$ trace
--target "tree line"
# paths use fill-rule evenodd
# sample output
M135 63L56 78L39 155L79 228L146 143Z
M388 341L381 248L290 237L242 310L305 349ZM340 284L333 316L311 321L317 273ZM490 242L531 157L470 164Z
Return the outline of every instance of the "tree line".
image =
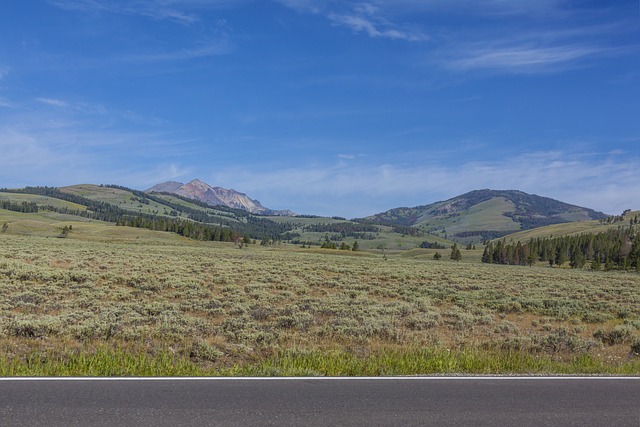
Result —
M572 236L541 238L532 238L527 243L515 242L507 243L504 239L496 242L489 242L485 247L481 261L488 263L515 265L531 265L538 261L548 262L550 266L556 265L560 266L568 262L572 268L582 268L589 262L592 269L597 270L621 269L626 270L633 268L640 272L640 232L633 226L620 227L595 234L588 233Z
M14 203L10 201L0 201L0 209L4 209L6 210L24 213L38 213L38 207L36 203L23 201L22 203Z
M375 233L379 232L379 227L375 225L364 224L348 222L341 222L339 223L323 223L307 225L301 227L302 231L312 232L333 233L339 234L343 237L353 237L357 235L361 235L363 233Z

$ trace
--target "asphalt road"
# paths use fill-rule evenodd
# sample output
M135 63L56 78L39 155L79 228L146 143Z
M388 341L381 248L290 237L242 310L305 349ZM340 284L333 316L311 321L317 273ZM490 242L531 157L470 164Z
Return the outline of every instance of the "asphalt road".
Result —
M614 379L506 379L502 378L338 379L303 379L167 379L139 380L135 379L93 380L52 379L30 380L0 379L0 426L104 425L114 426L125 425L178 426L182 425L251 426L281 425L320 426L429 426L540 426L544 425L579 426L627 426L640 427L640 378Z

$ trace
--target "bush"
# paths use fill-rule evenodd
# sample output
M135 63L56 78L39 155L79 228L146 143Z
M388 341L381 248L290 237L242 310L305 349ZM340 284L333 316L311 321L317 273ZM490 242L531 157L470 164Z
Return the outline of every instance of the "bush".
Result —
M627 325L617 325L612 330L608 331L601 329L596 330L593 335L595 339L596 338L600 339L604 344L612 345L621 344L630 340L633 332L633 328Z
M213 362L215 361L224 355L224 353L212 345L205 341L197 341L190 346L189 353L189 357L199 360L204 361L208 361Z
M633 338L630 349L631 355L638 356L640 356L640 337L638 336L637 336Z

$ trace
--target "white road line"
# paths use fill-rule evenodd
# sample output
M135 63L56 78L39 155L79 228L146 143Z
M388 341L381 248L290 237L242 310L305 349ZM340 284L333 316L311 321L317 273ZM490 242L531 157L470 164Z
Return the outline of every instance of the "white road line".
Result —
M502 381L521 380L539 381L544 380L627 380L640 381L640 376L552 376L548 377L542 376L400 376L396 377L0 377L0 382L5 381L289 381L293 380L306 381L361 381L365 380L386 381L431 381L435 380L442 381L498 380Z

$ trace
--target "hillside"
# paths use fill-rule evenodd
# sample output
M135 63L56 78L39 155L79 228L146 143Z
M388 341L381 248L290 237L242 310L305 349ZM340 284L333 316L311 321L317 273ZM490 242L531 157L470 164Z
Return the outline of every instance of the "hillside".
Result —
M475 243L509 234L515 232L555 224L606 218L605 214L586 208L569 204L556 200L513 190L486 190L477 190L443 201L411 208L397 208L359 220L362 222L385 225L396 225L419 228L425 232L464 243Z
M387 249L392 250L417 248L425 242L449 247L452 243L439 237L425 234L416 229L357 223L340 218L272 216L255 215L243 210L220 205L216 206L175 194L165 193L148 193L123 187L87 184L80 184L61 188L35 187L0 191L0 210L26 213L25 222L30 216L36 218L65 216L64 222L75 219L82 221L89 220L159 231L167 231L197 240L232 241L240 237L276 244L283 242L308 247L320 247L328 241L338 247L352 247L357 240L360 249ZM60 231L50 230L49 234L54 235Z
M34 214L51 213L70 215L87 219L103 221L120 225L162 231L167 231L198 240L234 241L241 237L255 239L279 239L279 236L287 231L287 227L263 217L258 217L243 210L229 208L225 206L214 207L195 200L183 199L177 201L178 196L151 195L140 191L117 186L109 186L85 184L60 188L48 187L27 187L23 189L1 189L0 194L6 200L0 200L0 208L11 211Z

